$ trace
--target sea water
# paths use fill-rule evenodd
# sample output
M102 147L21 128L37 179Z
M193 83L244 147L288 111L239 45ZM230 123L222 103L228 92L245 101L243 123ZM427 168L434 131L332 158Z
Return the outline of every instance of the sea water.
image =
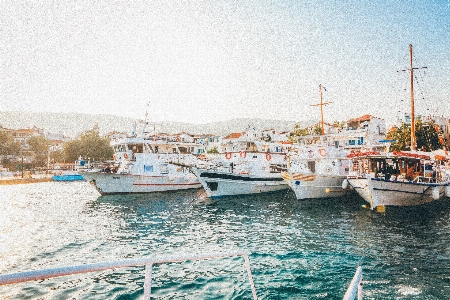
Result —
M258 299L341 299L358 266L363 266L364 299L450 299L450 209L448 200L412 208L387 208L386 213L378 213L362 207L363 200L355 196L337 199L296 200L291 190L268 194L207 199L203 190L148 194L100 196L88 182L49 182L23 185L0 186L0 274L150 256L197 254L216 252L241 251L248 253ZM152 299L252 299L251 288L242 257L153 265ZM143 299L144 267L133 267L36 281L0 287L0 299Z

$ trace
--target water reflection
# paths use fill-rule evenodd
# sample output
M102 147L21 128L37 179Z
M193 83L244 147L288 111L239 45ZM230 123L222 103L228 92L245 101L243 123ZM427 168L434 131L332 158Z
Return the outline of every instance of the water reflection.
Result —
M88 184L48 184L32 186L2 187L0 245L1 271L8 272L146 256L243 250L249 253L259 297L267 299L292 298L309 299L314 298L339 299L358 265L363 265L366 284L365 289L368 299L386 299L412 297L449 298L450 292L444 287L449 285L450 238L448 234L450 210L448 200L412 208L389 208L382 214L362 208L363 200L355 197L298 201L290 191L259 195L228 197L217 199L206 198L202 190L147 194L99 196ZM160 297L177 299L185 295L194 299L197 292L212 298L225 295L231 299L251 298L247 288L246 274L242 270L242 260L232 260L162 265L155 268L155 291ZM8 295L39 295L53 299L74 297L79 299L130 298L142 296L143 268L130 268L45 282L45 284L33 283L16 288L10 287Z

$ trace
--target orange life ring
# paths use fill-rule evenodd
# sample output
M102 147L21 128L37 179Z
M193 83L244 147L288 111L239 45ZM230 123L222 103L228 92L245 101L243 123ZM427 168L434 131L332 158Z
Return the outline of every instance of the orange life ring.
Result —
M270 153L266 153L266 160L269 161L270 161L272 157Z
M246 152L244 151L240 151L240 157L242 158L246 158Z
M232 155L230 152L226 152L228 153L225 153L225 157L227 160L231 159Z
M159 138L158 137L156 134L152 136L152 140L155 141Z
M327 152L325 148L320 148L318 151L321 156L323 157L327 156Z
M126 159L128 159L128 154L126 153L124 153L123 157Z

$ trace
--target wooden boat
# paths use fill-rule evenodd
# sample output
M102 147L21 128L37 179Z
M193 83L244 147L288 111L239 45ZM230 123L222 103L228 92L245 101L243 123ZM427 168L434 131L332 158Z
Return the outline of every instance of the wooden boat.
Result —
M364 200L370 204L370 208L381 210L386 206L409 206L418 205L442 199L450 196L450 179L447 167L443 163L439 156L432 156L432 153L413 151L405 151L381 153L375 152L360 152L349 157L352 159L352 169L348 178L348 183Z
M416 151L416 144L414 110L413 70L412 59L412 45L410 45L410 67L410 71L411 105L411 142L410 151L396 151L383 153L379 152L364 152L354 153L348 157L353 159L352 171L348 178L348 184L366 201L370 204L370 208L382 211L388 206L413 206L439 200L450 196L450 178L447 167L444 162L448 157L428 152Z

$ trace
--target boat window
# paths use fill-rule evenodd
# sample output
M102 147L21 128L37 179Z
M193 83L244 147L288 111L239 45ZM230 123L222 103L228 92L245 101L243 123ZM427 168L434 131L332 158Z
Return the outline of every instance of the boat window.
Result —
M212 191L216 191L218 188L218 182L205 182L207 183L207 187Z
M160 173L163 174L168 174L169 172L168 166L167 164L164 164L160 165Z
M315 161L308 161L308 167L310 171L314 173L315 171Z
M153 165L144 165L144 172L153 172Z

